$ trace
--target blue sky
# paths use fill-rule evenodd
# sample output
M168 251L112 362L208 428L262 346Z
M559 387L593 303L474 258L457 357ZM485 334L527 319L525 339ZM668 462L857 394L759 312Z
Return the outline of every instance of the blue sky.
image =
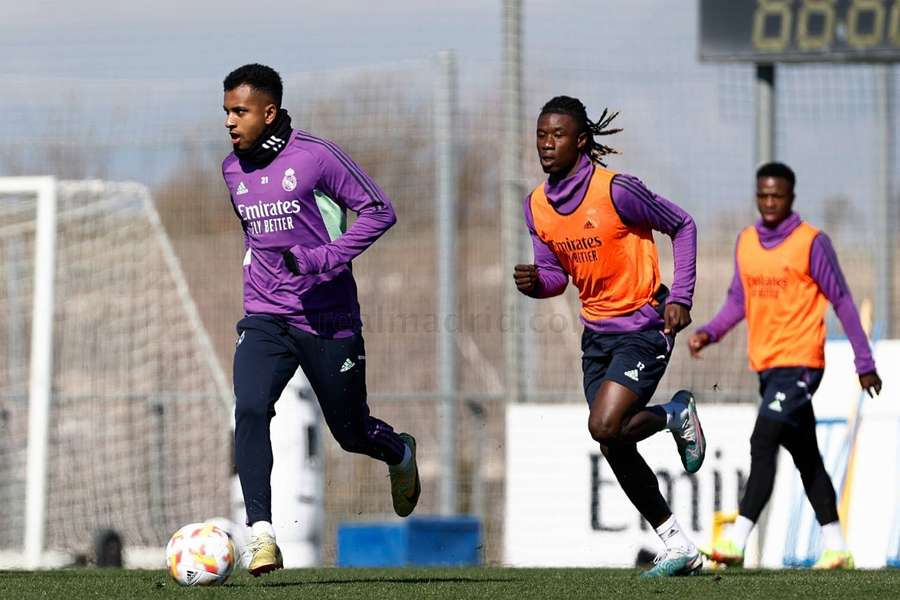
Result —
M470 56L499 55L500 2L467 0L441 1L434 0L365 2L349 0L311 1L160 0L153 2L118 2L111 0L1 0L3 20L0 24L0 47L5 58L0 70L9 73L60 76L130 78L219 77L227 66L254 60L279 65L284 71L305 71L415 58L432 54L443 48L456 47Z
M1 0L0 49L4 58L0 72L32 75L119 78L219 77L229 66L253 60L277 65L283 71L309 71L427 57L446 47L455 49L464 63L496 62L500 61L502 0L383 0L375 3L356 0L251 0L158 0L154 2L119 2L109 0ZM567 62L572 54L589 53L601 39L606 48L600 55L608 57L611 51L622 67L650 60L693 59L695 42L689 37L695 19L693 3L679 0L525 0L526 53L537 61ZM673 38L680 38L676 55L658 50ZM658 19L662 9L669 14L666 19Z
M28 145L45 138L34 134L32 123L62 122L61 134L79 138L79 114L90 124L88 135L115 144L122 125L106 116L126 109L135 117L127 127L132 144L164 147L189 120L209 139L220 140L220 80L231 68L249 61L265 62L279 69L289 82L321 82L317 74L432 58L447 47L458 52L463 102L496 102L499 96L502 0L312 0L157 0L153 2L120 2L112 0L0 0L0 72L7 84L0 107L11 119L11 143ZM753 72L750 66L716 66L697 62L697 0L524 0L526 117L532 118L543 101L559 92L582 97L593 115L605 106L623 110L618 122L627 131L615 140L623 153L613 165L635 173L670 196L698 206L718 207L722 198L744 197L753 167ZM872 119L876 80L869 67L779 67L778 156L796 167L807 190L819 198L843 195L864 198L873 196L876 132L881 125ZM900 101L900 78L895 77L895 100Z

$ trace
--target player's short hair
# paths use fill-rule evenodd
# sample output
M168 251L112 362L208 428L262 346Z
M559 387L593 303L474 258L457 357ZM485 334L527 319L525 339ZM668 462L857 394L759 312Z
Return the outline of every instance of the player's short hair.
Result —
M788 166L779 162L770 162L764 164L758 168L756 173L757 179L764 177L784 178L790 185L792 192L795 186L796 178L794 171Z
M227 75L223 82L224 91L228 92L242 85L248 85L256 91L268 94L272 99L277 108L281 108L283 92L283 83L279 73L269 66L256 63L250 63L237 68Z
M602 136L614 134L623 130L619 128L613 129L606 129L611 121L617 116L619 112L611 113L605 108L599 119L592 121L588 118L585 106L578 98L563 96L558 96L549 100L543 107L540 114L565 114L574 118L579 126L579 133L584 132L589 136L585 152L593 162L605 166L601 159L608 154L616 154L616 150L595 140L593 136Z

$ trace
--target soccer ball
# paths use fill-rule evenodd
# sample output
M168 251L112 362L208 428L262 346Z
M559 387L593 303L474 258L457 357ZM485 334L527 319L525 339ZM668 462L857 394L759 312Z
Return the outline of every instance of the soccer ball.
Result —
M168 572L179 585L188 586L203 586L218 585L224 583L233 570L235 562L235 548L229 533L213 523L192 523L181 528L172 536L166 548L166 560Z

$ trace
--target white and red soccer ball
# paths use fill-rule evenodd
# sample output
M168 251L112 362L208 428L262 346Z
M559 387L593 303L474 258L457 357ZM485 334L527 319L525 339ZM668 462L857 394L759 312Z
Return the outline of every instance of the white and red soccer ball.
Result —
M177 583L184 586L202 586L219 585L224 583L234 569L236 558L235 546L228 531L214 523L206 522L189 524L179 529L171 538L166 548L166 560L168 572Z

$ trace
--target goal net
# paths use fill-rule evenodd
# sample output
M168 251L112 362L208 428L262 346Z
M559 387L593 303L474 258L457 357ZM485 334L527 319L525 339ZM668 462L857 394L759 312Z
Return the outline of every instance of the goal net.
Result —
M231 393L194 305L182 273L146 187L140 184L93 181L55 181L50 178L0 178L0 349L0 507L0 562L7 566L63 564L78 555L89 555L97 532L110 529L120 534L125 547L162 547L172 532L190 521L229 514L231 463Z

